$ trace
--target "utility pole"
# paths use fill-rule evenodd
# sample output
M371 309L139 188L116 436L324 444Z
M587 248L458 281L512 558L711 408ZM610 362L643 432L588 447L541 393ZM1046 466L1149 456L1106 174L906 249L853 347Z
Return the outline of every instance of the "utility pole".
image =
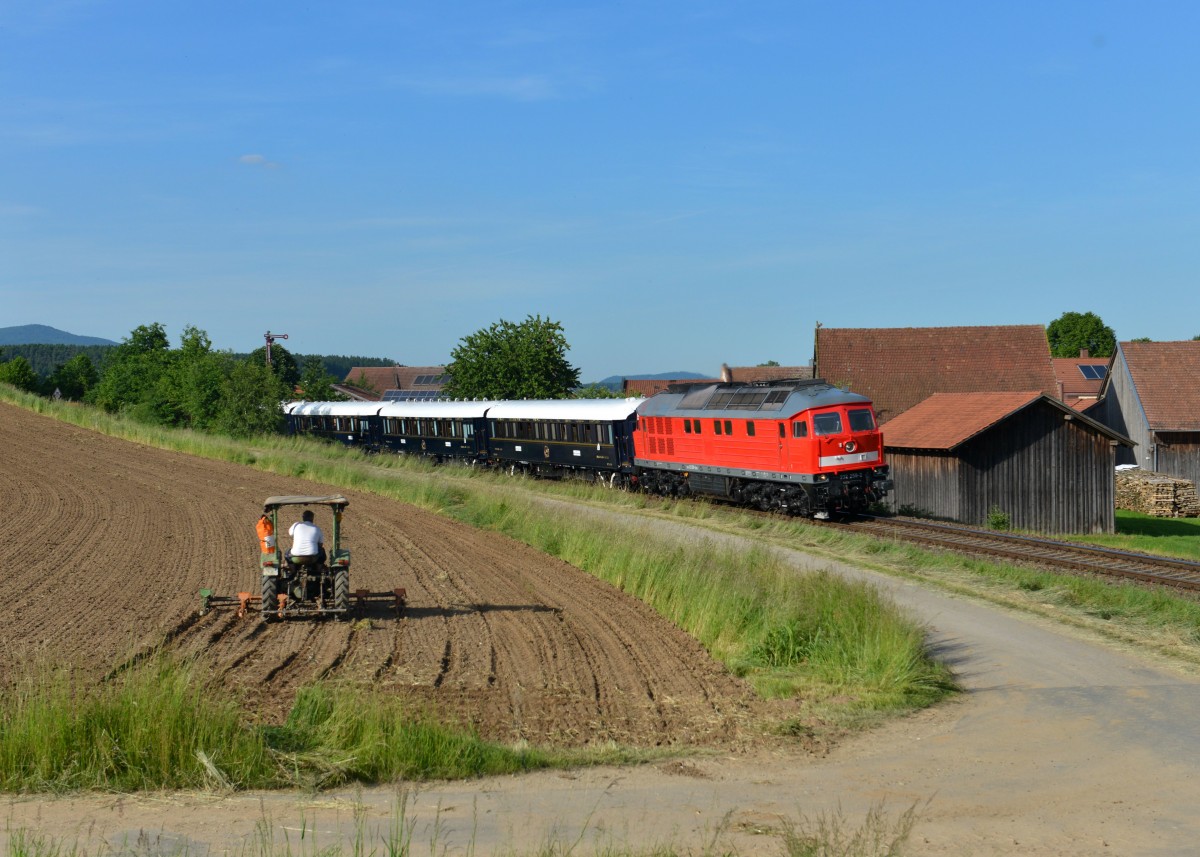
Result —
M273 342L278 339L288 339L288 334L273 334L268 330L264 335L266 346L265 352L266 360L266 364L270 367L272 364L271 347Z

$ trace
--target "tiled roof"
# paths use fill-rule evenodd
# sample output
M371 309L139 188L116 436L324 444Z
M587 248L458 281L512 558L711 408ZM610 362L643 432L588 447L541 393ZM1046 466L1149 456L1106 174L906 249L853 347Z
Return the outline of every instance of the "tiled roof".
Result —
M439 379L446 371L444 366L427 366L423 367L401 366L389 367L353 367L343 381L348 384L357 384L360 378L365 376L367 383L382 393L388 390L439 390L445 385L441 382L416 384L418 380L427 382L430 378Z
M883 429L885 447L949 450L1004 418L1028 405L1042 396L1040 391L1004 392L937 393L888 422Z
M623 390L626 396L639 396L648 397L664 390L670 385L684 383L718 383L720 379L624 379Z
M1073 409L1055 398L1038 391L937 393L889 422L883 429L885 447L891 449L922 449L948 451L1038 401L1043 401L1067 414L1074 414ZM1072 418L1119 442L1132 445L1127 438L1080 413Z
M1174 342L1122 342L1120 346L1151 429L1155 431L1200 431L1200 341L1178 341Z
M1060 397L1066 404L1078 408L1081 399L1083 407L1088 407L1098 399L1112 358L1090 358L1051 358ZM1100 376L1096 378L1086 377L1080 367L1095 367L1089 374Z
M332 387L335 391L355 401L377 401L381 399L380 394L373 391L361 388L348 384L333 384Z
M1056 398L1057 388L1044 326L1038 325L1015 325L929 328L817 328L816 376L870 398L883 425L935 393L1038 390Z

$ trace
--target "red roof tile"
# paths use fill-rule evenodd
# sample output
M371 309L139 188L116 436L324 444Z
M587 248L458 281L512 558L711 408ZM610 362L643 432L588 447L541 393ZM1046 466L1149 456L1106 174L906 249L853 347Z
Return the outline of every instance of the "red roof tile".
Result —
M1058 398L1074 408L1082 398L1084 408L1098 400L1112 358L1092 358L1051 358L1059 393ZM1099 374L1100 378L1087 378L1080 367L1097 367L1091 374Z
M353 367L344 379L344 383L356 385L362 377L381 394L389 390L439 390L445 385L442 383L416 385L416 379L426 380L421 376L432 376L439 379L446 371L444 366L427 366L423 367L401 366L389 367Z
M1200 431L1200 341L1178 341L1174 342L1123 342L1120 346L1151 429L1157 431Z
M1056 398L1057 388L1044 327L1040 325L1015 325L929 328L817 328L816 376L870 398L883 425L935 393L1038 390Z
M1042 397L1042 391L937 393L888 422L883 430L885 447L949 450Z
M624 379L623 392L628 396L639 396L648 397L667 389L668 385L687 383L719 383L719 379Z

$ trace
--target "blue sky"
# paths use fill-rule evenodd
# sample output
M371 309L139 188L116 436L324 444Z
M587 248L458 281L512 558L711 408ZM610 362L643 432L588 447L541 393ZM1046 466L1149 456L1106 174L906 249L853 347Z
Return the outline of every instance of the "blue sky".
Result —
M292 352L382 356L414 366L446 362L459 339L497 320L539 315L561 322L583 378L683 370L715 373L720 364L805 363L812 355L813 328L1048 323L1065 311L1096 311L1122 338L1188 339L1200 333L1196 275L1200 268L1200 3L913 3L243 2L0 0L0 326L37 323L120 341L138 324L163 323L174 343L189 323L207 331L216 347L249 352L268 329L288 334Z

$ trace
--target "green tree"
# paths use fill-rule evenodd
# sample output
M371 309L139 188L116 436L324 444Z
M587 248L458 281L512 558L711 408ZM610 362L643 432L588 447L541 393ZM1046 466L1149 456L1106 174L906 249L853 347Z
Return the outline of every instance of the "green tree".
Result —
M290 391L300 383L300 371L295 357L285 348L276 342L271 345L271 369ZM249 359L266 365L266 346L264 345L255 350L249 355Z
M779 367L780 365L778 361L773 360L769 360L763 363L757 364L758 367Z
M90 390L87 400L110 412L127 411L139 418L155 422L163 422L154 395L170 361L169 343L163 325L156 323L135 328L127 338L112 350L99 383Z
M445 389L447 395L459 398L517 399L565 399L579 383L579 370L566 360L568 346L560 323L537 316L528 316L520 324L502 320L463 338L453 351L447 370L451 377Z
M1112 328L1106 326L1100 317L1093 313L1066 312L1048 325L1047 332L1052 357L1078 357L1082 349L1087 349L1091 357L1109 357L1116 351L1116 338Z
M214 426L218 431L237 437L245 437L279 431L283 423L281 402L288 398L289 390L261 359L250 359L243 361L234 361L228 376L223 380L220 406L216 415Z
M1131 342L1140 343L1149 343L1153 341L1150 337L1138 337L1130 340Z
M28 392L37 392L40 384L40 379L28 360L22 356L18 356L0 365L0 382L6 383Z
M88 354L81 352L58 366L48 379L46 387L51 395L56 388L64 398L75 401L81 401L90 389L98 383L99 375Z
M320 355L311 355L304 358L300 382L303 398L310 401L329 401L341 398L333 389L333 384L339 380L328 373L325 368L325 363Z
M214 426L221 403L224 382L232 370L232 357L228 353L213 351L209 337L205 331L190 325L184 329L179 350L173 353L169 372L165 373L159 384L158 395L161 400L170 403L171 424L206 430Z

